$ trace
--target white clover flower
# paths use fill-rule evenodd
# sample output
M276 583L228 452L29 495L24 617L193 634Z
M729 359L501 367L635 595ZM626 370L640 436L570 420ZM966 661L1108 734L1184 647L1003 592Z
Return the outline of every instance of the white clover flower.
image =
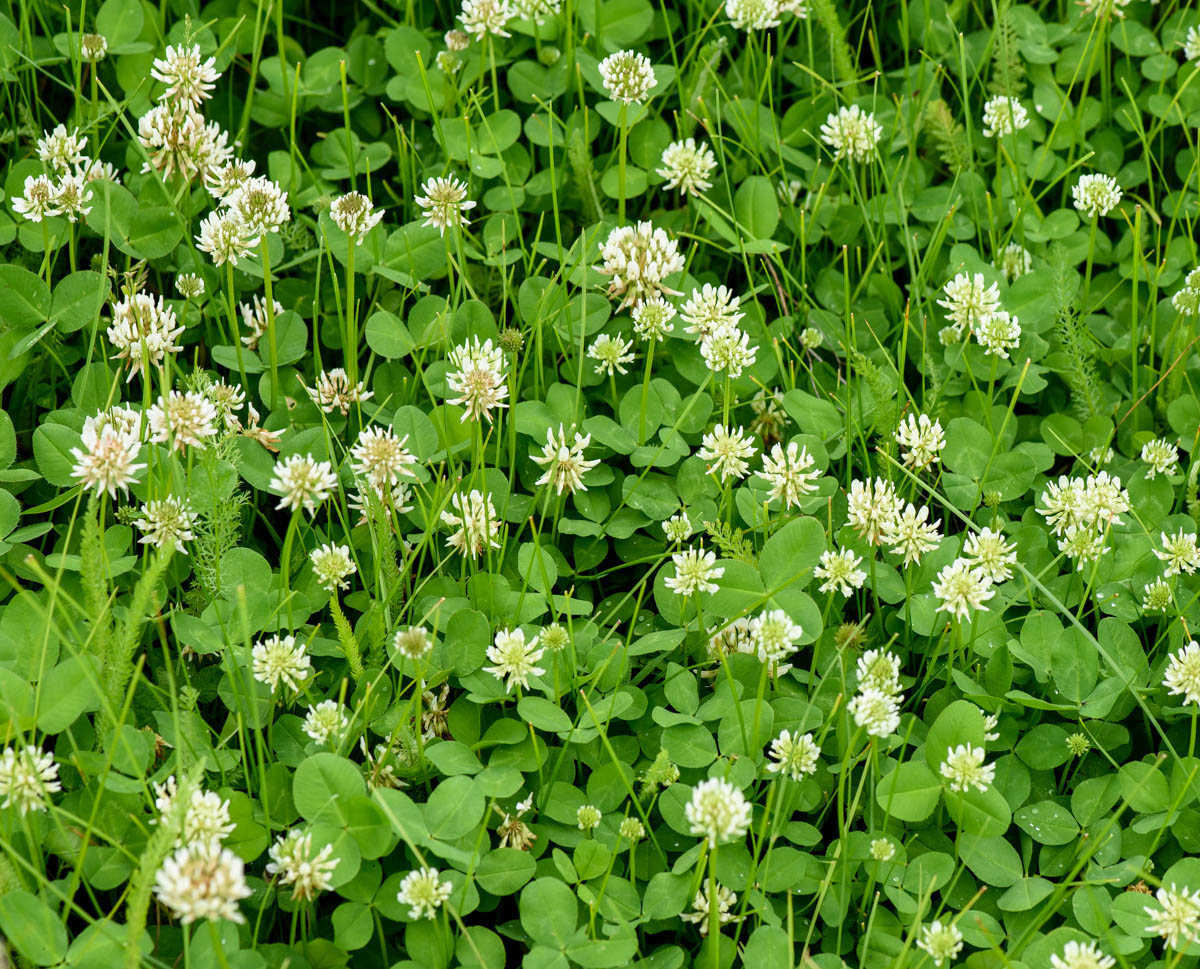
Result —
M941 537L939 530L941 520L929 522L929 509L926 505L918 509L911 502L897 515L883 525L882 540L884 544L891 546L889 550L894 554L903 555L905 566L919 562L923 555L937 547Z
M692 533L692 525L686 514L677 514L662 522L662 528L669 542L678 543L686 541Z
M750 620L745 617L739 617L716 632L710 637L706 647L708 658L718 664L722 655L747 654L757 654L757 647L750 630Z
M1107 471L1101 471L1097 474L1088 476L1084 483L1084 498L1087 518L1099 528L1109 525L1118 525L1123 524L1122 514L1131 510L1129 492L1122 487L1120 477L1111 476Z
M1173 594L1170 586L1160 578L1144 586L1142 606L1143 612L1166 612L1173 602Z
M44 812L48 809L49 794L61 791L61 784L58 778L59 767L52 753L45 752L32 744L20 748L6 747L0 757L0 809L16 808L23 817L31 811Z
M671 142L661 155L661 168L656 170L658 175L667 180L664 187L669 190L678 188L681 194L699 195L711 188L712 182L710 177L718 165L711 148L704 142L697 143L693 137L684 140Z
M438 870L430 867L424 867L409 872L401 882L397 898L401 904L410 906L409 919L427 918L432 920L436 915L438 910L453 894L453 885L448 881L441 880Z
M205 187L213 197L224 203L234 192L253 177L256 165L255 161L231 158L222 164L212 167L205 175Z
M200 843L220 843L234 831L236 826L231 820L228 800L220 798L216 793L196 788L192 791L184 812L183 823L175 843L176 847ZM178 792L176 778L172 773L161 783L154 783L155 806L164 818L173 811ZM151 823L159 823L157 818Z
M1144 906L1144 911L1150 918L1149 929L1163 938L1169 948L1180 949L1200 939L1200 891L1192 892L1185 885L1179 890L1173 882L1169 887L1160 887L1155 894L1159 907Z
M1052 954L1050 958L1050 969L1114 969L1116 964L1115 959L1104 954L1102 949L1093 941L1082 943L1073 940L1066 943L1061 954Z
M704 334L701 338L700 350L708 368L715 373L725 372L730 379L738 379L746 367L751 366L755 363L757 348L749 346L749 335L735 325L722 325Z
M513 5L517 16L540 25L545 23L547 19L560 13L562 8L562 0L514 0Z
M1200 643L1190 641L1171 656L1164 675L1163 685L1167 688L1170 695L1182 695L1185 703L1200 704Z
M496 665L482 668L497 679L505 682L506 693L518 684L524 689L529 689L528 676L542 676L546 670L535 665L543 657L544 649L539 647L539 636L526 641L524 630L518 629L497 631L493 644L487 648L487 658Z
M214 171L225 165L232 156L228 133L216 122L206 122L201 114L188 106L180 106L162 102L153 107L139 118L137 137L147 156L141 167L143 173L157 171L166 180L176 175L189 180L197 177L206 181Z
M215 267L221 267L226 261L236 266L239 260L253 252L258 243L258 236L254 235L237 215L230 211L218 210L209 214L201 223L199 233L196 237L197 247L211 256Z
M114 305L112 323L107 329L108 339L117 350L117 357L127 362L130 367L127 382L141 371L145 363L161 366L168 354L178 353L182 347L176 342L184 331L173 309L164 303L163 298L139 293L122 299Z
M863 111L858 105L841 106L836 113L830 113L820 129L822 141L834 149L835 159L846 158L853 162L866 162L875 156L882 134L882 127L877 122L873 113Z
M681 318L687 325L683 331L687 334L702 338L721 328L730 327L736 328L746 314L739 310L741 300L725 285L714 286L706 282L701 288L694 289L680 311Z
M304 509L311 515L315 515L317 507L328 499L337 488L338 480L330 462L315 460L311 454L294 454L277 462L268 489L283 496L275 508L280 509L287 508L294 512Z
M1107 19L1111 16L1122 20L1125 16L1125 9L1132 0L1078 0L1084 14L1093 14L1099 19Z
M349 588L348 577L356 573L357 568L351 556L349 546L327 543L316 548L309 554L314 575L323 588L332 593L336 590L344 590Z
M715 566L716 559L715 552L701 548L687 548L671 555L676 575L664 579L664 585L679 596L689 596L700 592L715 593L719 588L715 580L724 575L724 567Z
M940 766L940 774L949 781L950 791L963 792L973 787L982 792L986 792L995 781L995 765L984 765L985 751L980 747L976 747L966 744L961 744L948 751L946 758Z
M350 238L358 244L362 243L369 232L382 221L383 211L374 209L371 200L357 191L352 191L334 199L330 206L330 215L335 224Z
M862 727L870 736L886 737L895 732L900 722L900 704L904 698L870 688L858 693L849 703L848 710L853 717L857 726Z
M1086 485L1082 480L1060 476L1057 482L1048 482L1041 496L1042 507L1036 509L1046 519L1053 535L1061 535L1069 528L1089 524L1090 506L1086 490Z
M167 86L163 98L194 109L210 97L220 73L215 70L215 58L205 58L197 44L185 49L184 45L167 47L163 58L154 59L149 76Z
M895 857L896 851L894 843L888 838L873 839L870 843L869 850L872 858L877 861L882 862L889 862Z
M1160 533L1163 550L1154 550L1155 557L1167 564L1163 573L1164 579L1181 573L1192 574L1200 567L1200 550L1197 546L1197 537L1195 533L1185 533L1181 528L1175 535L1169 536L1164 532Z
M945 446L944 432L939 420L935 419L931 420L926 414L909 414L899 425L894 438L902 449L902 463L911 470L921 471L940 461L940 454Z
M478 40L482 40L485 35L493 35L499 37L511 37L511 33L506 30L507 23L517 14L508 0L463 0L462 8L459 17L465 32Z
M334 699L327 699L308 709L303 725L303 732L318 744L324 744L339 737L349 726L349 722L341 706Z
M540 636L541 646L552 653L559 652L566 648L571 641L571 636L567 629L558 623L553 623L544 628Z
M945 611L960 619L969 619L972 610L989 611L985 603L995 595L992 580L989 574L965 558L957 558L950 564L941 569L932 585L933 593L939 601L937 611Z
M168 495L167 498L148 501L143 507L141 516L133 522L144 535L138 543L151 545L159 549L170 547L186 555L184 542L194 540L193 528L198 518L186 501Z
M799 781L805 776L815 773L821 748L815 744L811 733L793 735L790 731L785 729L772 741L769 750L769 756L774 760L766 766L769 772L784 774L794 780Z
M32 222L38 223L49 217L61 214L58 206L56 186L46 175L28 176L24 179L23 195L12 199L13 210Z
M673 329L673 319L677 313L675 307L660 296L655 296L637 304L632 311L632 316L635 334L642 340L664 342Z
M819 592L832 593L835 589L845 596L850 596L855 589L861 588L866 578L866 573L859 568L862 562L861 557L849 549L826 550L821 554L819 563L814 569L814 577L824 580L819 587Z
M443 510L440 516L442 522L457 529L448 539L449 545L463 554L476 558L487 548L500 548L496 539L500 526L490 495L473 489L465 497L457 492L450 499L456 514Z
M847 523L868 544L877 546L883 542L885 528L900 515L901 504L891 483L879 477L872 480L853 480L848 495Z
M944 286L944 298L937 301L938 305L945 308L956 338L960 340L963 334L976 329L1000 310L1000 299L998 287L995 283L989 285L982 274L959 273Z
M667 277L683 270L686 261L678 249L678 243L662 229L656 228L647 220L632 226L621 226L612 230L601 248L600 255L603 263L595 269L610 278L607 289L610 298L620 298L619 310L635 306L641 302L664 294L679 295L665 283Z
M993 267L1002 272L1010 283L1017 278L1031 271L1033 263L1032 255L1019 243L1011 242L1005 246L993 261Z
M84 151L88 140L86 136L80 137L77 129L69 132L61 122L51 132L47 132L37 141L36 148L37 157L54 173L59 174L69 173L88 159Z
M697 892L692 904L692 911L679 915L682 921L697 925L701 937L707 936L710 922L710 909L709 888L707 883L703 889ZM735 920L731 910L737 902L737 895L723 885L717 884L717 907L719 924L723 925Z
M1010 579L1013 573L1011 567L1016 561L1016 544L1006 542L1002 533L985 526L978 532L968 533L963 550L963 558L970 566L983 572L992 583L998 584Z
M290 218L290 210L287 201L287 195L276 182L266 177L258 176L245 180L225 201L230 213L241 221L249 234L259 238L279 230Z
M59 214L66 216L71 223L77 222L80 217L88 215L92 209L91 203L93 196L92 190L80 176L73 174L63 174L54 188L54 198Z
M888 650L874 649L865 651L856 661L856 674L859 692L871 690L894 696L901 694L900 675L900 659Z
M100 430L88 433L86 427L83 437L84 449L72 448L70 454L76 460L70 475L80 481L85 491L93 488L97 496L105 492L115 500L118 488L127 493L129 486L135 479L137 472L146 468L145 464L137 463L141 445L135 434L126 434L111 426L104 426Z
M508 394L503 350L489 339L482 342L475 336L473 341L460 344L450 353L448 361L451 368L446 375L447 385L456 396L447 400L451 405L466 406L466 417L475 420L484 419L492 421L492 409L508 407L505 399Z
M305 643L297 643L292 635L283 636L273 635L256 643L252 649L252 672L255 680L269 686L274 694L282 684L297 693L312 674L311 659L306 653Z
M743 428L728 428L722 424L716 424L711 432L704 434L701 447L697 453L700 458L709 462L708 473L717 475L722 482L744 478L749 472L748 460L756 453L752 438L745 435Z
M299 829L293 829L278 837L269 850L270 862L264 867L267 874L277 878L278 884L290 886L293 899L310 901L322 892L331 890L333 886L331 876L339 861L332 857L333 845L327 844L314 854L311 834Z
M207 439L217 433L217 413L214 405L205 395L192 391L183 392L171 391L167 397L160 396L146 414L150 432L150 441L158 443L170 442L174 449L182 452L189 446L205 448Z
M1172 305L1177 312L1182 315L1193 315L1200 314L1200 270L1193 270L1186 278L1185 285L1172 296ZM1194 277L1197 285L1191 285Z
M979 344L984 350L986 355L994 355L1004 359L1009 359L1009 350L1017 349L1022 331L1018 319L1005 311L1000 310L983 320L973 332Z
M1109 214L1121 200L1122 191L1114 178L1101 174L1084 174L1072 188L1072 192L1075 208L1090 218L1097 218Z
M937 968L945 962L954 960L963 948L963 935L953 923L944 924L939 920L935 920L927 926L923 926L917 943L918 947L928 953Z
M560 423L557 434L551 429L547 428L547 442L543 447L541 455L531 455L531 459L537 464L545 468L544 473L535 481L536 486L549 485L554 487L556 494L560 495L565 491L572 494L578 490L586 492L587 488L583 481L583 475L601 463L599 459L584 459L584 451L591 441L591 435L581 435L571 427L575 438L568 444L565 427Z
M371 426L361 429L355 444L350 448L351 466L356 475L364 477L371 486L378 488L399 483L400 476L417 477L410 468L418 463L416 457L407 449L408 434L399 439L389 427Z
M202 277L194 273L181 273L176 278L175 284L179 295L188 300L195 300L203 296L206 290L206 283Z
M799 504L804 497L814 493L817 489L814 483L822 473L813 469L815 461L808 453L806 448L790 442L785 450L780 444L775 444L769 454L763 454L763 468L755 474L770 485L769 500L780 500L786 509Z
M408 626L397 630L393 637L393 648L396 653L412 661L420 660L429 654L433 647L433 641L428 631L422 626Z
M1164 438L1156 438L1147 442L1141 449L1140 458L1147 465L1146 478L1153 479L1158 474L1169 476L1178 473L1178 449Z
M1085 567L1098 561L1102 556L1110 551L1106 541L1106 535L1089 527L1069 526L1058 540L1058 548L1070 559L1075 562L1077 571L1083 572Z
M594 372L611 376L615 373L626 374L627 370L624 365L631 362L636 358L632 351L633 343L618 335L600 334L587 350L587 356L597 361Z
M104 36L94 33L86 33L81 35L80 42L80 48L81 58L85 61L92 64L97 63L107 55L108 43Z
M803 634L802 628L791 620L790 616L781 608L762 613L750 621L748 629L749 638L760 661L776 672L786 672L784 668L779 666L780 662L792 654L796 648L796 642Z
M1001 95L988 100L983 108L984 136L988 138L1012 134L1027 127L1029 123L1029 114L1017 99Z
M425 219L422 225L436 227L444 237L446 228L465 227L470 223L465 214L475 207L477 203L468 198L468 185L455 177L431 177L422 185L420 190L423 194L415 197L414 202L424 211Z
M609 55L599 63L599 70L605 90L611 99L628 103L640 103L648 97L650 91L657 83L650 60L643 54L629 50L624 50Z
M314 387L305 387L306 393L310 400L326 413L332 413L335 409L344 416L348 415L353 404L360 403L374 396L373 391L367 391L361 381L353 384L343 367L317 373Z
M1184 52L1185 59L1189 61L1200 60L1200 28L1191 25L1188 29L1185 39L1182 44Z
M586 832L595 829L599 824L602 818L602 812L593 805L583 805L577 809L576 816L578 829Z
M237 305L243 324L248 331L246 335L241 337L241 342L249 349L256 350L262 338L267 332L270 323L271 315L268 311L268 306L264 300L256 294L251 303L242 302ZM276 318L284 312L284 306L277 300L273 300L273 314Z
M711 778L697 784L685 809L685 815L691 833L706 840L710 848L715 848L722 842L743 838L750 827L752 816L752 807L740 790L722 778Z
M632 844L642 839L645 835L645 828L642 822L636 817L628 816L622 820L618 830L618 834L620 838Z
M155 893L157 900L185 925L200 919L224 919L240 923L246 922L238 907L238 902L252 894L245 881L243 861L229 850L212 841L200 841L181 847L163 862L155 877Z
M770 29L781 25L779 0L726 0L724 7L726 15L734 28L749 31Z

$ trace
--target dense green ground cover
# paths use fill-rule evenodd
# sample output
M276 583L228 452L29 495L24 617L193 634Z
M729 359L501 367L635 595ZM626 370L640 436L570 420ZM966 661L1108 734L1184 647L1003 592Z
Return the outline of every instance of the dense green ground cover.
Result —
M947 966L1083 969L1195 966L1200 955L1200 681L1199 510L1200 12L1178 0L1017 3L548 0L344 4L16 0L0 16L3 198L0 220L0 933L16 966L355 969Z

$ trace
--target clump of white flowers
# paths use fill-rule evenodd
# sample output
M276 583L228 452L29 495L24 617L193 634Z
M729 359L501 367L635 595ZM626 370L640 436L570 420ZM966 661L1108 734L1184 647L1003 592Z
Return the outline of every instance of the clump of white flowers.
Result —
M857 479L853 480L847 496L848 501L847 524L867 543L874 546L882 544L885 530L901 513L901 503L891 482L877 477L865 481Z
M830 593L836 589L844 596L850 596L854 590L861 588L866 578L866 573L858 567L862 564L862 558L850 549L822 551L818 564L814 569L814 577L823 580L819 587L819 592Z
M985 749L967 744L960 744L948 751L945 759L940 766L941 776L948 779L950 791L964 792L973 787L981 792L986 792L995 780L995 766L985 763Z
M1150 930L1164 939L1167 947L1179 950L1189 944L1200 940L1200 891L1192 891L1186 886L1179 888L1173 883L1168 886L1161 886L1156 893L1157 907L1145 906L1144 911L1150 919Z
M864 111L857 105L841 106L836 113L829 114L825 122L820 126L821 139L834 150L835 159L845 158L853 162L866 162L875 156L882 134L882 126L877 122L873 113Z
M335 409L343 416L348 415L353 405L362 403L374 396L373 392L365 389L361 382L352 382L345 369L340 367L318 373L312 387L304 386L308 398L326 413L332 413Z
M1033 262L1033 257L1020 243L1010 242L1003 248L993 261L993 267L1004 274L1009 283L1032 270Z
M351 554L349 546L327 543L316 547L309 555L314 575L323 588L330 592L349 589L348 577L358 572Z
M709 190L712 185L711 176L717 165L716 159L710 147L703 142L697 143L694 138L690 137L680 141L671 142L662 152L661 166L656 173L666 180L665 189L678 189L681 194L698 195Z
M1113 957L1106 955L1094 941L1080 942L1072 940L1065 944L1061 954L1056 953L1050 956L1050 969L1114 969L1116 962Z
M932 590L938 601L937 611L944 611L960 619L968 619L973 610L989 611L985 603L995 595L991 575L983 569L976 566L968 558L958 558L941 569L932 585Z
M803 498L814 493L817 489L815 482L821 475L820 470L814 470L815 461L805 447L793 441L784 448L776 443L769 453L763 453L763 468L755 473L770 486L769 500L779 500L786 509L799 504Z
M709 888L706 884L694 897L691 910L680 915L681 920L698 926L700 936L707 936L711 919L710 914L711 901L709 895ZM717 916L721 926L734 920L732 909L737 902L737 895L723 885L717 884Z
M752 438L746 435L743 428L739 427L735 429L718 423L712 431L704 434L701 447L697 452L697 456L709 463L707 470L709 474L716 475L722 482L744 478L749 472L749 460L756 452Z
M147 465L136 462L141 450L140 435L140 417L133 426L110 423L102 412L86 422L82 436L82 448L73 447L70 452L75 461L70 475L81 482L85 490L93 490L97 496L106 492L115 500L118 489L126 493L138 472L145 469Z
M811 733L800 735L785 729L772 741L768 753L772 761L766 765L769 772L783 774L797 781L808 775L815 773L821 748L816 745Z
M1164 676L1163 684L1171 695L1182 695L1184 702L1200 705L1200 644L1193 640L1171 655Z
M601 248L602 265L596 267L598 272L609 277L608 297L620 300L619 309L634 307L640 302L662 295L679 295L665 283L668 277L683 270L686 261L678 248L678 243L661 228L656 228L648 221L643 221L634 226L621 226L612 230Z
M267 874L276 878L279 884L289 886L293 897L298 900L311 900L321 893L332 889L331 876L339 861L332 857L333 845L327 844L314 854L311 833L298 829L293 829L278 837L269 850L269 861L265 868Z
M355 190L334 199L330 206L330 216L336 225L354 242L361 244L372 228L379 224L383 216L382 210L375 210L369 198Z
M657 83L650 60L643 54L629 50L622 50L609 55L600 62L599 70L605 91L613 100L629 103L640 103L646 99L650 91Z
M722 778L711 778L697 784L685 809L685 816L692 834L704 839L710 848L716 848L720 843L743 838L750 827L752 816L752 807L740 790Z
M779 0L726 0L724 7L726 15L734 28L748 31L769 29L781 25Z
M518 628L496 632L493 645L487 647L487 658L495 665L482 668L504 683L506 692L511 692L514 686L519 685L524 689L529 689L528 676L541 676L546 671L535 664L543 657L544 649L539 647L539 637L535 635L527 641L523 629Z
M904 508L883 524L881 536L883 544L889 546L893 554L902 555L905 566L920 562L923 555L937 547L941 539L940 530L941 520L930 521L929 506L916 507L909 502Z
M52 754L32 745L20 747L6 747L0 755L0 809L15 808L23 818L29 811L46 812L49 802L48 795L62 790L58 776L59 766Z
M337 487L338 479L329 462L316 460L311 454L294 454L280 461L275 465L274 474L268 486L270 490L282 496L276 507L296 512L302 508L311 515L315 515L317 507L326 501Z
M553 487L559 496L565 491L571 494L588 490L582 479L584 474L601 463L598 459L585 459L584 452L591 440L591 434L579 434L572 426L573 440L568 442L566 429L560 423L557 434L552 428L547 428L547 441L540 455L531 455L531 459L546 470L534 483L539 487L545 485Z
M1109 214L1121 200L1122 191L1114 177L1101 174L1084 174L1072 188L1072 192L1075 208L1090 218L1098 218Z
M159 549L169 547L186 555L184 542L193 541L197 515L193 512L185 499L169 496L162 499L153 499L143 505L140 516L134 523L138 529L145 533L138 543L151 545Z
M1200 267L1190 271L1186 277L1183 287L1172 296L1172 305L1180 315L1195 315L1200 314Z
M938 919L923 927L917 943L918 947L928 953L935 966L939 967L945 962L954 960L963 948L963 935L954 923L943 923Z
M437 869L429 867L424 867L409 872L401 882L397 900L402 904L410 906L408 918L415 919L422 918L433 919L439 909L450 897L453 892L453 885L448 881L442 880Z
M1176 534L1168 536L1165 532L1159 534L1163 550L1153 549L1155 556L1166 564L1163 574L1164 579L1174 575L1185 574L1192 575L1200 566L1200 549L1197 545L1197 533L1185 533L1182 528Z
M1151 480L1159 474L1170 476L1178 473L1179 449L1164 438L1154 438L1143 445L1140 455L1141 461L1147 465L1146 478Z
M456 492L450 500L455 512L443 510L440 516L442 522L457 530L447 539L451 547L466 555L476 558L487 548L500 548L496 539L500 526L490 495L473 489L466 495Z
M976 329L1000 310L1000 298L998 286L994 283L988 284L982 274L959 273L945 285L943 298L936 303L946 309L953 337L960 340L965 333Z
M627 374L626 365L635 359L632 342L619 335L600 334L587 349L587 356L597 362L593 372L598 374L611 376L615 373Z
M984 106L983 114L984 128L983 133L986 138L1012 134L1027 127L1029 123L1029 114L1016 98L1001 95L989 99Z
M883 650L869 650L861 656L856 666L858 682L858 691L847 707L857 726L872 737L887 737L896 730L900 722L900 707L904 699L899 678L900 664L898 656Z
M449 370L446 376L447 385L456 396L449 399L449 404L465 406L468 418L492 420L492 410L509 406L505 400L509 393L505 378L505 366L503 350L489 339L481 342L477 336L472 341L459 344L449 355Z
M468 185L455 177L433 177L426 180L420 190L423 194L415 197L415 202L425 215L423 225L437 228L440 234L444 235L446 228L464 227L470 223L465 214L476 206L476 202L468 198Z
M245 921L237 903L252 894L245 880L244 865L241 859L214 841L201 840L183 846L165 860L156 875L154 889L157 900L184 925L200 919L224 919L240 923Z
M302 726L304 733L318 744L325 744L339 738L349 726L349 721L342 707L336 700L327 699L309 708Z
M252 649L252 670L255 680L268 685L274 693L283 685L293 691L299 691L312 674L311 662L304 643L297 643L293 635L273 635L256 643Z
M902 463L911 470L920 472L940 461L940 455L945 446L945 436L939 420L930 418L925 413L917 414L910 413L899 425L894 438L902 449L901 455Z
M675 575L664 579L664 585L679 596L690 596L700 592L715 593L719 588L715 580L724 575L724 567L716 566L715 552L701 548L687 548L672 555Z

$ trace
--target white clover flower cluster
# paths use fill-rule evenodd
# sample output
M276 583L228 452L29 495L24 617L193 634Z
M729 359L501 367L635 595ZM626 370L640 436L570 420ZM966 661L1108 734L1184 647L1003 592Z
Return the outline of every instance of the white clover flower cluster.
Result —
M965 792L972 788L985 793L995 780L995 765L985 763L986 754L983 748L967 744L959 744L948 751L940 767L941 776L946 779L950 790L956 792Z
M1200 268L1195 268L1190 271L1185 278L1184 284L1172 297L1172 305L1179 314L1192 316L1200 315Z
M939 332L942 343L946 345L961 341L966 335L973 335L986 354L1008 359L1008 351L1017 347L1022 331L1017 318L1001 308L999 290L995 283L988 284L983 274L959 273L945 285L942 298L936 302L946 309L949 325Z
M628 103L641 103L647 98L651 89L657 85L652 64L644 54L629 50L622 50L609 55L600 62L599 70L605 91L613 100Z
M1127 490L1122 487L1120 478L1112 476L1105 470L1084 479L1060 476L1057 481L1048 482L1036 511L1045 518L1052 534L1058 537L1060 550L1076 563L1078 569L1095 562L1110 550L1108 540L1111 527L1123 524L1122 514L1130 510L1130 498Z
M528 676L542 676L546 671L535 664L543 657L545 650L540 646L537 634L527 641L524 630L517 628L502 630L496 633L493 644L487 648L487 658L495 665L483 669L505 684L505 691L510 693L517 684L523 689L529 689Z
M102 411L87 420L82 433L82 448L72 448L70 453L75 462L71 473L81 484L85 490L93 490L97 496L106 493L115 500L118 489L127 493L138 472L146 468L145 464L136 462L141 450L142 419L138 413L118 405L109 411Z
M1072 189L1072 194L1075 208L1090 218L1097 219L1110 213L1121 200L1122 191L1115 178L1101 174L1086 174L1081 176Z
M821 749L815 742L811 733L795 734L785 728L771 743L768 752L771 760L766 769L772 773L778 773L797 781L816 772Z
M264 867L267 874L274 877L278 884L288 886L294 899L305 901L310 901L322 892L331 890L333 886L331 876L339 861L333 857L333 844L327 844L314 853L312 833L301 829L292 829L276 839L269 851L270 862Z
M147 365L162 366L168 354L176 354L182 349L177 341L184 331L174 310L164 302L162 296L155 297L142 293L136 293L117 302L112 309L112 323L107 330L108 339L117 350L117 357L129 364L128 382Z
M718 164L712 150L707 144L689 137L683 140L671 142L661 154L661 168L656 170L657 174L666 180L664 187L669 190L678 189L681 194L699 195L709 190L712 186L711 176Z
M443 237L447 228L465 228L469 223L466 213L476 206L476 202L468 198L469 188L466 183L453 176L437 176L428 178L421 187L422 194L415 197L415 203L423 211L425 218L423 225L436 228Z
M709 886L705 885L694 897L691 910L680 915L682 921L697 926L700 936L707 937L711 920L710 913L711 903L709 893ZM718 882L717 887L717 913L720 926L738 920L731 911L737 903L737 894Z
M1029 123L1028 112L1016 98L1001 95L991 98L986 102L983 110L984 136L990 138L1012 134L1027 127Z
M45 132L36 144L36 152L45 169L45 174L27 176L24 181L22 194L13 198L12 203L15 212L31 222L38 223L53 216L63 216L73 223L91 212L93 196L91 185L102 178L119 184L120 178L111 164L95 160L85 153L88 137L81 136L77 129L70 131L61 122L51 131Z
M495 540L501 526L490 494L473 489L464 496L461 492L455 492L450 499L454 512L443 510L440 515L441 521L456 530L448 539L448 544L461 553L475 559L488 548L500 548L499 542Z
M902 449L901 456L903 464L911 470L918 472L926 470L932 465L939 462L941 453L945 446L945 436L939 420L930 418L925 413L917 414L910 413L900 424L895 435L895 439Z
M900 681L900 662L898 657L885 650L868 650L859 657L856 666L858 689L848 706L848 710L858 727L862 728L869 736L881 738L890 736L898 728L900 721L900 709L904 701Z
M156 899L185 926L200 919L225 920L243 923L245 919L237 904L252 894L246 882L243 861L227 848L221 847L218 842L201 840L183 845L164 861L156 875L154 888Z
M213 843L218 845L236 829L229 812L229 801L212 792L198 787L192 790L183 812L182 822L175 843L176 847L201 843ZM156 824L167 818L175 808L178 792L176 777L172 773L161 783L154 783L155 806L159 813Z
M679 295L678 291L669 287L665 281L668 277L683 270L685 262L676 242L663 229L654 227L650 221L643 221L634 226L621 226L611 231L601 248L602 265L596 267L597 271L609 277L608 290L609 297L620 301L618 309L634 308L641 302L663 295Z
M579 434L572 426L573 440L568 444L566 428L560 424L556 435L553 429L547 428L547 441L540 454L531 454L531 459L546 470L534 483L538 486L552 486L558 496L565 491L570 494L588 490L582 479L588 471L600 464L600 459L585 459L584 452L591 441L591 434Z
M15 809L22 818L30 812L47 812L49 805L49 795L63 790L58 777L59 766L52 754L32 745L20 747L6 746L0 756L0 810Z
M839 107L838 112L830 113L820 129L821 140L833 149L835 159L846 159L852 162L861 163L869 161L876 156L882 133L882 126L877 122L873 113L865 111L857 105Z
M752 818L752 806L740 790L722 778L711 778L697 784L685 809L685 816L691 833L705 840L710 848L715 848L722 843L744 838L750 826Z

